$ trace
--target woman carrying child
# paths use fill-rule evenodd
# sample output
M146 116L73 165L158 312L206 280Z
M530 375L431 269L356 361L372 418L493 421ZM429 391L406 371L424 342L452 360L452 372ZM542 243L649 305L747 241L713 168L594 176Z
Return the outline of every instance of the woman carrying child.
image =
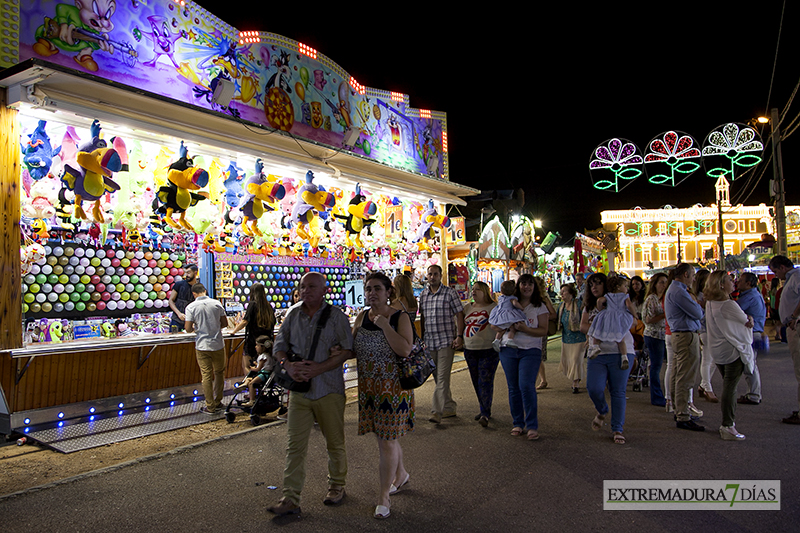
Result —
M628 353L625 339L628 335L636 315L636 310L628 294L629 279L618 276L608 277L607 285L610 292L598 298L597 305L601 310L594 319L588 331L589 341L589 348L587 356L590 360L600 355L600 342L615 342L619 348L620 360L620 368L624 370L629 367Z
M493 350L500 352L501 346L507 346L511 348L519 348L514 339L517 330L515 324L519 322L524 322L527 318L519 301L515 293L517 286L515 282L510 280L505 280L501 285L501 294L498 305L492 309L489 318L489 324L499 329L492 344ZM503 336L506 335L506 342L502 343Z

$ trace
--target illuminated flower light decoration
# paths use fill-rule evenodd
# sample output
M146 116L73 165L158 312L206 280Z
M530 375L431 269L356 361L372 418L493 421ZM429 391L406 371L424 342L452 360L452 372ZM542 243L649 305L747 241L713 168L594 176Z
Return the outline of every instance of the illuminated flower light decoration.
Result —
M743 124L727 123L711 132L705 140L702 148L703 164L707 175L716 178L722 176L731 181L736 180L762 161L761 153L764 147L757 132L752 128Z
M683 132L667 131L651 140L648 144L648 150L645 155L644 166L650 183L671 186L676 186L682 182L700 168L701 152L696 141L689 135Z
M589 169L592 181L594 187L601 190L613 190L613 192L619 192L642 174L643 158L639 149L634 143L625 139L613 138L597 147L593 152L593 157L590 161Z

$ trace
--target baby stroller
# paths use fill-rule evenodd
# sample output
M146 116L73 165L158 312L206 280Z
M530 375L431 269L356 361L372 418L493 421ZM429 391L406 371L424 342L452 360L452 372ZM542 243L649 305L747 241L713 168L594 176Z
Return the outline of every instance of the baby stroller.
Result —
M649 354L644 346L640 349L635 351L637 358L637 363L629 379L632 380L632 392L641 392L644 387L649 387Z
M281 408L282 404L281 399L283 394L283 390L275 381L276 372L271 372L265 383L260 388L256 390L257 395L255 399L255 403L251 406L244 406L244 400L237 399L239 395L246 387L235 389L235 393L231 398L226 408L225 414L227 422L231 423L235 420L236 414L230 409L239 409L249 414L253 426L259 425L262 417ZM251 371L247 377L254 377L259 373L256 371ZM236 402L235 406L232 405Z

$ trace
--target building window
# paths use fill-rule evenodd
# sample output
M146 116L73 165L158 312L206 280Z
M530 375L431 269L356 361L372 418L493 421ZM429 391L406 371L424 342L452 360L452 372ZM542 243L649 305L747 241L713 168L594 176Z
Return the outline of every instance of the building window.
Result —
M664 222L662 222L658 224L658 234L661 235L666 235L667 233L667 224Z
M714 228L715 223L711 221L703 221L707 223L705 224L704 225L704 233L708 234L712 234L715 233Z
M651 262L652 258L652 248L650 247L644 247L643 245L642 250L642 261L645 265L650 262Z
M659 260L661 264L660 266L666 266L666 262L667 264L669 260L669 249L667 245L663 245L659 247Z
M749 221L749 232L752 233L756 233L757 231L757 229L756 220L752 219L750 220Z
M745 221L743 220L739 220L738 223L738 230L740 234L746 233L745 232Z

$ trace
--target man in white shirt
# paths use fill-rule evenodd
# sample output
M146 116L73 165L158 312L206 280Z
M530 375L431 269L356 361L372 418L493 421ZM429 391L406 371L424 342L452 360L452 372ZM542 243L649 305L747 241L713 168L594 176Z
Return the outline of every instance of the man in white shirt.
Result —
M185 311L185 330L189 333L196 332L196 353L198 364L200 368L205 399L205 405L199 410L206 414L213 414L219 411L222 407L224 380L224 373L226 361L222 329L227 327L227 319L225 310L221 303L208 297L205 287L199 282L192 286L194 301L187 305Z
M779 307L779 315L783 325L787 326L787 339L794 366L795 377L798 382L798 410L793 412L791 416L782 419L783 423L800 425L800 334L797 330L798 319L800 318L800 272L786 256L776 255L770 261L768 266L778 279L784 281Z

